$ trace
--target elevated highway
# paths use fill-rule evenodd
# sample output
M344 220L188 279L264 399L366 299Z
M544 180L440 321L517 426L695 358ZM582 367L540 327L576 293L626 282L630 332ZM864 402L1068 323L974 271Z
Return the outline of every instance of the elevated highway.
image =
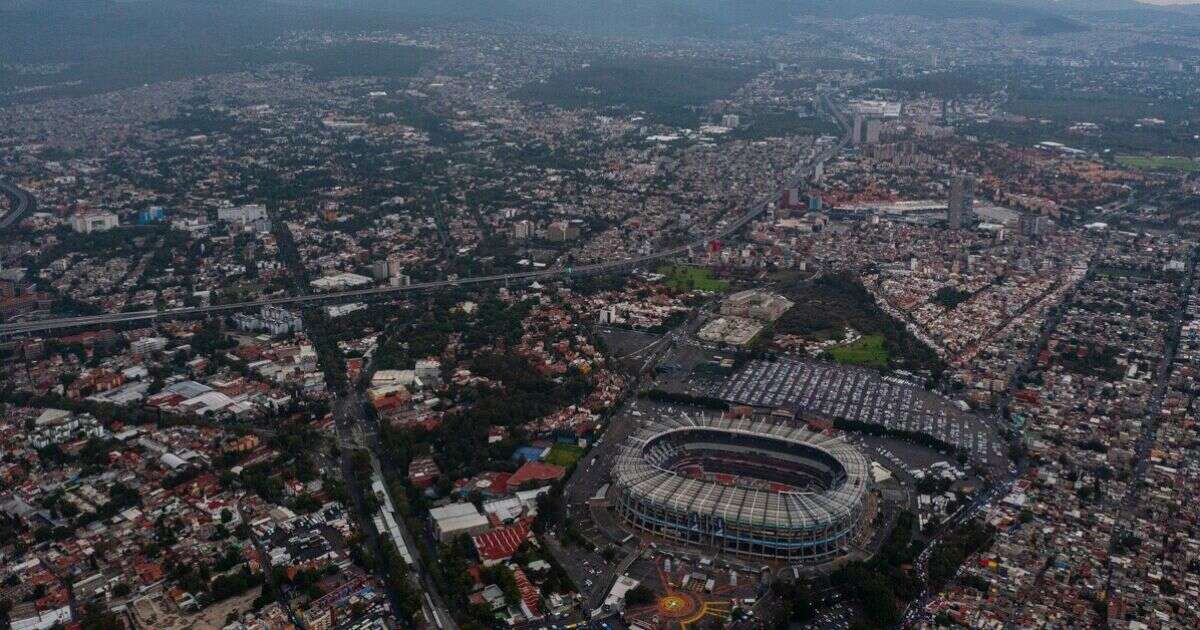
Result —
M635 257L579 266L425 282L396 287L389 286L324 293L274 297L250 301L218 305L145 310L85 316L66 317L0 324L0 337L115 324L210 315L260 308L264 306L294 306L356 302L387 296L486 284L529 284L536 281L565 276L584 276L626 272L648 263L681 255L691 248L704 248L711 240L728 238L768 211L771 203L780 198L781 190L761 198L753 203L750 210L731 222L720 223L712 233L690 243ZM798 165L782 189L794 187L811 176L817 166L828 160L849 143L850 132L844 116L824 95L823 104L835 117L846 133L835 143ZM16 187L19 193L28 196L32 205L32 195Z
M0 221L0 230L6 229L21 219L25 215L34 211L37 205L36 200L32 194L10 182L0 179L0 193L9 199L10 209Z

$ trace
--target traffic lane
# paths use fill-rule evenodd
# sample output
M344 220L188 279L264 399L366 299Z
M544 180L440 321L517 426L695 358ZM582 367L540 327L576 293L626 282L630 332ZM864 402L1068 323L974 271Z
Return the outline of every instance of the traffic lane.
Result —
M474 284L534 280L563 275L585 275L629 268L644 263L681 254L693 248L706 246L713 239L727 238L769 209L769 204L787 189L796 186L805 176L801 176L788 181L784 187L748 205L754 209L726 225L718 227L713 233L688 244L645 255L573 268L550 269L542 271L501 274L413 284L405 287L383 287L360 289L324 294L310 294L216 306L183 308L104 315L99 317L63 318L19 325L0 325L0 334L13 334L100 323L112 323L141 320L173 315L180 316L214 312L224 312L271 305L295 304L323 300L351 301L355 298ZM801 170L806 172L816 164L828 159L845 145L847 136L836 146L829 149L819 158L805 162ZM837 110L829 105L836 115Z

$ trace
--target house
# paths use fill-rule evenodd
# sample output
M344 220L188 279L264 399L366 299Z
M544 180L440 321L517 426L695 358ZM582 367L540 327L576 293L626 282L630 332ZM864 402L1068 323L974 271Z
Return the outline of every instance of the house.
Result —
M529 537L531 529L531 519L525 518L511 526L494 529L472 537L472 542L483 565L489 567L511 558Z
M550 484L562 479L566 473L566 469L560 466L536 461L529 461L519 468L508 481L508 486L513 489Z

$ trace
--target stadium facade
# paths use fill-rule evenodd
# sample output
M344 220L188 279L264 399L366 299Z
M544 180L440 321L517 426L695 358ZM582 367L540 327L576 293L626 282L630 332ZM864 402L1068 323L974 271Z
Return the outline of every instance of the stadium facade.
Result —
M634 433L621 447L612 472L614 507L627 523L639 531L687 545L791 563L820 564L845 555L869 521L871 475L868 461L858 450L838 437L767 417L743 418L681 414L677 417L652 420Z

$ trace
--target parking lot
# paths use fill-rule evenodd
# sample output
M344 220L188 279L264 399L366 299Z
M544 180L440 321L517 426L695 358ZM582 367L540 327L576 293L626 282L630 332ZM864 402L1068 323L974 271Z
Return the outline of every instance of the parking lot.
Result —
M838 603L831 607L819 609L817 617L808 623L801 626L804 630L847 630L856 613L851 607L844 603Z
M734 403L762 407L795 409L819 413L826 416L879 425L894 430L926 434L968 452L973 460L993 469L1002 470L1007 463L1005 446L985 419L960 410L948 400L900 380L887 378L874 371L816 362L782 359L775 361L752 361L709 391L709 395Z

